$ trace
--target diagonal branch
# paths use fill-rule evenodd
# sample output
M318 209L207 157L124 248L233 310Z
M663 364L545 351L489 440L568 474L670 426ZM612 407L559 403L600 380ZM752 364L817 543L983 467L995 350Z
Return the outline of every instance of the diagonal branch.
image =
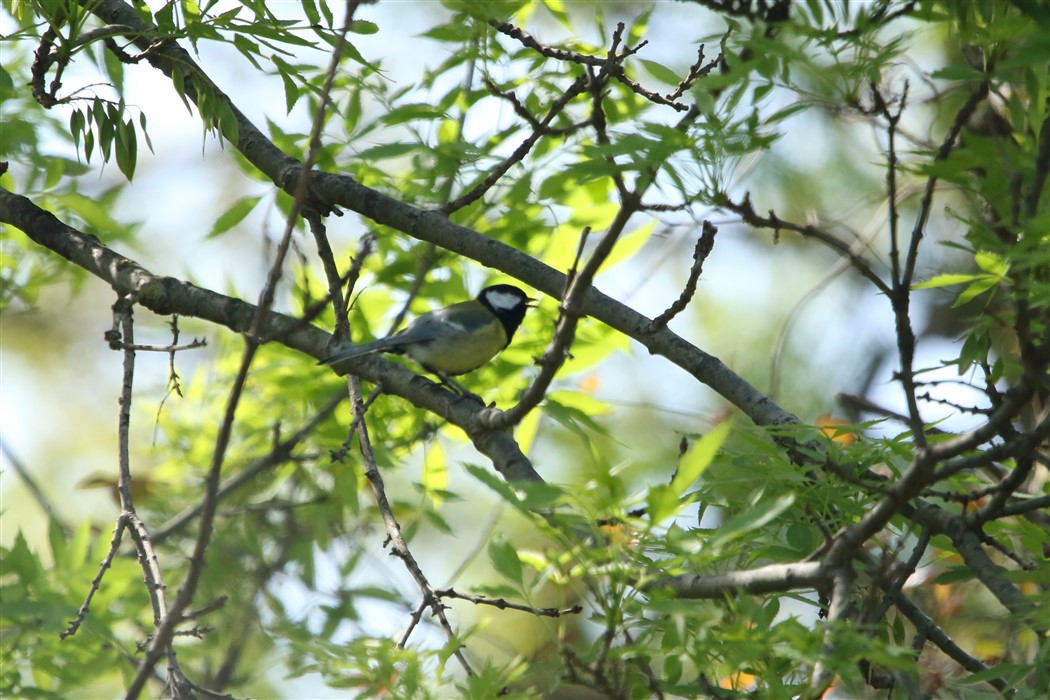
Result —
M257 306L169 277L159 277L127 258L104 246L95 238L63 224L52 214L36 206L27 198L13 194L0 187L0 220L21 229L33 241L71 261L112 286L119 294L135 294L139 305L161 315L177 314L203 319L242 333L249 330ZM448 391L431 382L420 382L418 375L396 363L375 357L347 363L357 375L374 383L382 383L386 392L406 399L415 405L442 417L465 431L478 450L492 460L494 468L509 480L536 481L541 479L508 432L488 430L479 421L479 408L476 403L456 400ZM330 334L302 321L275 311L268 311L265 324L268 338L318 359L326 357Z
M506 273L551 296L557 296L566 288L564 275L520 251L450 221L441 212L421 210L358 183L348 176L316 173L312 181L310 205L323 213L336 206L352 210L374 221ZM738 407L758 425L772 426L799 423L798 419L727 368L722 362L666 329L648 334L651 319L591 288L582 299L580 311L637 340L651 352L665 357ZM235 105L229 104L236 121L236 147L249 161L281 187L290 190L298 180L302 164L284 153L253 125ZM123 0L100 0L90 9L106 23L127 25L137 32L143 49L148 47L157 33ZM187 52L174 45L166 45L149 57L150 63L170 76L173 70L197 69L190 75L194 79L206 80ZM383 361L373 358L352 364L354 370ZM219 99L228 99L209 81L207 85ZM192 98L196 94L187 88L187 95Z
M851 246L830 233L811 225L801 225L780 219L774 212L770 211L767 218L757 214L747 194L741 202L734 202L726 196L720 199L716 204L740 215L744 223L754 227L771 229L776 233L783 230L796 232L807 238L815 239L848 259L855 269L885 295L891 295L891 288L874 270L871 265L858 251L854 251Z
M828 581L827 573L820 562L799 562L790 564L774 564L751 570L745 570L713 575L686 574L669 577L644 585L643 588L670 588L679 599L723 599L728 595L737 593L760 594L793 590L822 588Z
M585 91L588 83L588 76L581 76L553 103L547 114L515 150L512 154L505 159L481 182L470 190L441 208L441 212L446 215L452 214L478 200L516 164L522 161L540 139L547 133L554 118L563 111L570 101Z
M707 221L703 221L702 232L694 248L693 261L686 283L679 297L662 313L650 323L652 332L664 329L671 320L686 308L696 291L697 284L703 268L703 264L713 249L714 239L718 229Z
M329 417L346 398L345 394L341 392L332 397L315 415L290 437L276 445L269 454L252 462L220 485L216 497L220 501L249 483L258 476L283 464L289 460L295 447L313 432L318 425ZM153 535L153 542L159 542L181 531L201 514L202 504L198 503L187 508L156 529Z
M423 572L421 567L409 548L402 534L401 529L386 494L384 482L376 461L364 415L365 409L358 377L351 376L347 379L352 413L365 469L364 474L372 489L374 497L384 523L392 554L400 559L421 590L423 599L413 617L413 624L399 642L399 646L403 647L407 641L408 634L420 618L425 608L429 608L450 641L454 641L457 636L446 616L440 597ZM459 647L452 652L468 675L474 675L474 671Z

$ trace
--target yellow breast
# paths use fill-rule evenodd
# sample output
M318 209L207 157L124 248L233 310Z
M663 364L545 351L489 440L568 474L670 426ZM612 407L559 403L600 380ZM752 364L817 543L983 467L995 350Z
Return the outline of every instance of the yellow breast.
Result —
M440 337L428 342L412 345L404 351L408 356L428 370L442 372L449 375L460 375L476 369L490 360L506 346L506 335L501 323L494 319L492 323L487 324L480 328L474 328L472 332L450 328Z

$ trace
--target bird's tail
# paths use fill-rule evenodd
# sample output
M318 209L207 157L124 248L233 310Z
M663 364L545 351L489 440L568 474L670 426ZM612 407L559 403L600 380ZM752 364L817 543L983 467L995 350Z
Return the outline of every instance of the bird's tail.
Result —
M382 351L389 351L396 352L399 346L404 344L402 340L396 337L390 337L361 345L354 346L339 352L325 359L319 361L317 365L330 365L349 358Z

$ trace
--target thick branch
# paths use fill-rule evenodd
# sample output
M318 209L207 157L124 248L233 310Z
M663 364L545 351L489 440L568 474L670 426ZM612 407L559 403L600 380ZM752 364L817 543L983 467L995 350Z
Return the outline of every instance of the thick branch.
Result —
M33 241L55 252L108 283L120 294L135 294L138 304L161 315L179 314L204 319L240 333L248 332L256 307L252 304L198 287L171 277L159 277L99 243L97 239L69 227L25 198L0 188L0 222L8 223L24 231ZM475 402L457 400L446 390L431 382L422 382L418 375L395 363L372 356L348 361L346 366L359 376L371 382L382 382L385 391L403 397L421 408L442 416L465 431L479 450L493 461L494 467L508 480L537 481L541 479L508 432L487 430L479 422L480 406ZM272 310L266 317L267 337L318 359L327 356L330 335L313 326Z
M993 562L984 550L977 530L970 524L965 516L956 516L936 505L922 503L908 513L910 518L928 528L935 534L943 534L949 537L966 565L983 585L997 598L1000 603L1041 635L1046 635L1045 622L1033 618L1036 605L1008 580L1007 571Z
M360 184L348 176L319 173L313 178L311 203L324 212L326 203L352 210L374 221L506 273L553 297L558 297L566 287L564 274L511 247L451 222L442 214L413 207ZM641 342L651 353L666 357L735 405L759 425L799 424L799 420L728 369L718 360L666 329L653 333L649 332L651 320L591 288L583 298L580 311ZM237 120L237 149L257 168L291 194L302 164L282 152L234 106L230 105ZM143 22L130 6L120 0L102 0L90 10L107 23L125 24L142 33L142 47L151 44L151 28ZM149 60L167 74L191 66L198 78L203 76L187 52L173 45L166 45ZM223 98L222 91L208 83L217 96Z
M739 593L759 594L801 589L813 589L822 587L828 582L827 573L820 562L799 562L801 563L771 565L748 571L738 571L716 575L700 575L690 574L671 577L649 584L649 588L670 588L678 597L688 599L721 599L728 595Z

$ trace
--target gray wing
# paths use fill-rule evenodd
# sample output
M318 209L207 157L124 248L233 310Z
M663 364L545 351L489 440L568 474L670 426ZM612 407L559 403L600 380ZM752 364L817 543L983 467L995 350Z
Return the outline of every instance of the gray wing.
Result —
M447 309L440 309L415 318L404 330L385 338L361 345L354 346L333 355L319 362L320 365L328 365L346 359L376 352L387 351L395 352L407 346L432 340L444 331L446 332L450 327L459 330L456 326L447 323Z

